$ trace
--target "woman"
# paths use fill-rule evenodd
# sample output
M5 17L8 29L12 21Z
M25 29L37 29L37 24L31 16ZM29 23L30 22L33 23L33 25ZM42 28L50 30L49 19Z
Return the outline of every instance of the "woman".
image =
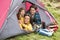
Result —
M25 9L24 8L20 8L18 13L17 16L19 23L21 22L22 24L24 21Z
M24 17L24 23L20 23L20 25L21 29L22 29L28 32L33 32L33 29L31 23L31 16L28 14L27 13Z
M40 15L36 10L37 10L37 7L34 5L32 5L29 10L29 14L31 15L32 21L33 26L34 24L39 25L41 24L41 20Z

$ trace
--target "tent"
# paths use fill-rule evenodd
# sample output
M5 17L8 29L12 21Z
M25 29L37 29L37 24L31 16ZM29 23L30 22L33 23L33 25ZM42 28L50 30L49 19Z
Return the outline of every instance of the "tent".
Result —
M0 40L6 39L6 38L20 34L22 34L26 33L24 30L20 29L19 25L18 24L17 16L16 16L19 9L21 7L25 8L26 10L27 11L32 4L34 4L38 7L38 11L41 17L41 20L45 22L47 24L45 25L53 24L53 20L54 21L56 22L55 18L45 9L44 4L41 4L43 3L38 1L40 0L25 0L25 2L22 1L24 0L0 0Z

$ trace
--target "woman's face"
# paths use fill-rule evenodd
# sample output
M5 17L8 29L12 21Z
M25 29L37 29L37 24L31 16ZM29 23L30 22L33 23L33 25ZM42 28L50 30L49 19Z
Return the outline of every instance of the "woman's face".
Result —
M25 10L23 10L20 12L23 17L25 13Z
M34 15L36 11L34 8L31 8L30 11L31 14Z
M25 16L24 22L26 23L26 24L30 22L30 17L29 16Z

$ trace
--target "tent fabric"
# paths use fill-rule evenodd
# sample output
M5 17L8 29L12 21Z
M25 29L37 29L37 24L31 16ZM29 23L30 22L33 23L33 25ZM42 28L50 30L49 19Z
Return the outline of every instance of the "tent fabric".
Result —
M51 21L52 23L53 19L52 18L47 11L44 12L47 14Z
M46 11L44 12L47 14L53 24L53 21L55 21L51 14Z
M46 24L47 25L51 23L50 19L47 15L47 13L46 15L44 10L39 10L38 12L40 13L41 19L41 20L45 22Z
M47 10L37 2L37 0L26 0L34 4L44 10Z
M28 2L26 2L26 11L28 11L30 7L31 5L33 5Z
M6 1L2 0L2 1L0 0L2 4L3 1L8 3L10 4L7 6L6 5L7 9L6 9L7 11L4 16L5 16L7 17L2 19L5 19L1 21L4 21L1 23L0 21L0 25L1 24L3 24L1 29L1 25L0 26L1 30L0 28L0 40L5 39L9 37L14 36L20 34L27 33L19 27L17 17L16 15L20 7L26 8L30 6L27 5L27 3L23 3L22 4L23 0L4 0ZM25 0L28 1L34 4L38 7L38 11L41 17L41 20L45 22L46 24L47 25L52 23L49 16L46 16L48 15L44 12L46 11L45 8L38 3L37 0ZM4 14L4 12L2 12L2 16ZM52 19L52 15L49 14L51 17ZM4 6L3 10L5 8ZM0 15L1 15L1 11L0 13ZM2 5L1 3L0 5ZM1 6L0 9L1 10ZM26 10L28 10L27 8ZM9 7L9 6L10 6L11 7ZM8 9L9 8L9 11ZM47 12L48 12L48 11L47 10ZM8 12L8 13L7 14L7 12ZM6 15L7 15L8 16L6 16ZM54 19L54 18L53 17L53 19ZM1 16L0 16L0 17L1 17Z
M43 7L45 7L45 5L43 4L44 3L39 1L41 0L37 0L38 3Z
M20 29L19 24L18 26L18 21L16 15L17 11L18 13L19 6L22 6L19 4L21 4L23 0L18 0L20 1L15 0L12 0L12 3L9 11L8 14L7 18L4 23L0 31L0 40L2 40L9 37L20 34L25 33L25 31ZM5 1L6 1L7 0L5 0Z
M11 0L5 0L7 1L3 0L0 0L0 30L7 16L8 12L10 6Z

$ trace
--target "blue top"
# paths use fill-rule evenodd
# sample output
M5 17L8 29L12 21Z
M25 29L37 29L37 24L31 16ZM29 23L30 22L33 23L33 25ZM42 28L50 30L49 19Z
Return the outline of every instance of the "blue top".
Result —
M37 24L41 24L41 20L40 15L37 11L34 16L35 22Z
M37 25L41 24L41 20L40 15L38 12L35 13L33 17L32 16L30 12L27 14L30 14L32 19L31 21L34 22L31 24L37 24Z

